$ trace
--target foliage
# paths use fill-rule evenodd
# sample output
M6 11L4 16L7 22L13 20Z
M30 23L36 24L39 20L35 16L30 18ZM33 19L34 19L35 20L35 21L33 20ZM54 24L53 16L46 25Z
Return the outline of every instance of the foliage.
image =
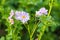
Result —
M1 35L0 38L1 36L0 40L36 40L34 39L38 38L38 40L56 40L60 40L60 39L59 39L60 35L57 34L60 33L59 31L60 29L58 31L58 29L60 26L60 0L37 0L39 1L35 0L0 0L0 30L3 30L3 34L1 31L0 33L2 33L2 35L0 34ZM20 20L16 20L13 15L13 17L12 17L14 20L14 24L12 25L8 19L8 18L10 15L11 10L14 10L14 12L19 11L24 11L28 13L29 13L30 17L30 19L27 23L23 24ZM48 14L47 15L43 15L38 17L35 17L36 11L37 11L41 8L44 7L48 10Z

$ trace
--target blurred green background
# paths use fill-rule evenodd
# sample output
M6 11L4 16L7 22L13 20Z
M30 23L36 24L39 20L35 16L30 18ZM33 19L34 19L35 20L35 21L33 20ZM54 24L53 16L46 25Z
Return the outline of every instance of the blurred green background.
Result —
M34 13L42 7L46 7L44 8L49 9L49 2L51 1L47 0L0 0L0 37L7 35L6 34L5 28L6 29L7 28L6 23L6 18L8 18L9 14L11 9L16 10L21 10L22 12L22 10L27 12L30 13L31 16L36 14ZM42 40L60 40L60 0L54 0L53 5L52 12L51 10L51 15L54 19L54 21L58 24L56 25L52 25L48 28L46 30L42 38ZM24 39L27 40L27 38L23 37L22 37L22 40L24 40L23 38L26 38ZM25 28L23 31L24 33ZM24 35L26 36L25 33ZM32 20L33 20L33 19L32 18ZM35 32L35 34L36 34L36 33Z

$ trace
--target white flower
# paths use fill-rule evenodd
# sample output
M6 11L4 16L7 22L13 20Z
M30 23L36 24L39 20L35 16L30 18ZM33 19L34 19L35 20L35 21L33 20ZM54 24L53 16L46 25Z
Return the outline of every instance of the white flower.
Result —
M22 23L26 23L29 19L30 21L30 18L29 13L28 13L21 11L16 11L15 16L16 19L21 21Z
M39 11L36 11L36 17L40 16L44 14L47 15L49 13L47 11L49 10L47 10L43 7L44 8L39 9Z
M11 10L10 15L8 18L9 19L11 19L14 14L14 10Z
M12 19L10 19L10 23L13 24L14 24L14 20Z
M14 24L14 20L12 18L14 14L14 12L15 11L11 10L10 15L8 18L11 24Z

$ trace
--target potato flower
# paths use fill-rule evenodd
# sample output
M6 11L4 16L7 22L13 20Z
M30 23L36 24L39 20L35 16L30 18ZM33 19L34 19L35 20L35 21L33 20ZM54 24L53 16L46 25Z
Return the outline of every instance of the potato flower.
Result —
M43 15L43 14L46 15L49 13L46 11L49 11L44 8L44 7L40 9L38 10L40 11L36 11L36 17Z
M14 24L14 20L12 18L14 14L14 12L15 11L11 10L10 15L8 18L11 24Z
M30 18L29 13L27 13L23 11L16 11L15 14L15 19L20 20L23 24L27 22L29 19L30 21Z

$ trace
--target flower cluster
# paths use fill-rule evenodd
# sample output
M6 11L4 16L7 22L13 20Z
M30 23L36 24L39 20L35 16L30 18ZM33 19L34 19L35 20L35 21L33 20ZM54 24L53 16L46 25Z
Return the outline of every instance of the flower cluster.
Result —
M10 15L8 18L9 19L11 24L14 24L14 20L12 18L14 14L14 12L15 11L11 10Z
M13 23L14 25L14 19L13 21L12 16L16 16L15 17L16 20L20 20L23 24L27 22L29 19L30 21L30 18L29 13L22 11L18 11L14 12L12 9L10 13L9 19L12 25ZM38 17L44 14L47 15L47 13L48 9L47 11L44 7L40 9L38 10L40 11L36 11L36 15L35 13L36 17Z
M29 19L30 21L30 18L29 13L22 11L16 11L15 14L13 10L11 10L10 15L8 18L9 19L11 24L14 24L14 19L13 21L12 16L16 15L15 16L15 19L18 20L20 20L23 24L27 22Z
M40 11L36 11L36 17L40 16L44 14L47 15L47 13L48 9L47 11L44 7L40 9L38 10Z

